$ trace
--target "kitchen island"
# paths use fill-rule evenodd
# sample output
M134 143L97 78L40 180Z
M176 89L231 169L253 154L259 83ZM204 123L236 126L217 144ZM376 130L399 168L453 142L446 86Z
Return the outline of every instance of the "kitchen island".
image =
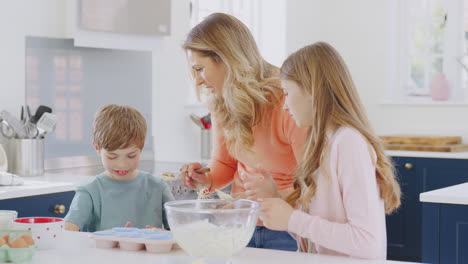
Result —
M191 258L182 250L178 249L165 254L161 254L149 253L145 251L125 251L118 249L99 249L94 247L94 240L88 238L88 233L82 232L74 232L64 231L59 238L56 249L44 250L37 250L30 263L35 264L68 263L75 264L73 263L128 264L134 263L145 264L191 264L195 259ZM275 250L245 248L236 256L232 260L232 264L282 264L286 263L303 264L372 264L390 264L407 263L409 262L367 260L355 259L314 254L309 254ZM208 262L205 264L212 264Z
M423 215L422 228L422 261L434 264L468 263L468 227L468 183L460 184L427 192L420 193L420 201L423 202L422 211Z

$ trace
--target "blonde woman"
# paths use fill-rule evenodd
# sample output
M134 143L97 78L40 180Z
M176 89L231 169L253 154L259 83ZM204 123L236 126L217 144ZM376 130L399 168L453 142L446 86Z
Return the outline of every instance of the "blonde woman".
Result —
M191 30L183 46L187 55L188 62L192 70L198 91L205 89L211 93L209 105L212 116L213 143L212 156L209 166L212 171L203 175L193 171L202 166L198 163L186 164L182 169L185 173L184 182L187 187L195 189L205 187L212 191L223 188L232 183L232 196L254 199L261 197L285 197L293 190L294 173L307 130L298 128L292 118L282 107L284 99L280 88L279 69L266 62L261 56L252 35L246 26L236 18L226 14L216 13L209 16ZM286 232L280 232L267 229L259 223L253 237L248 246L253 247L296 251L297 247L293 238ZM271 176L274 180L263 179L263 174Z
M296 235L300 251L374 259L386 259L386 236L385 213L390 213L400 205L400 187L396 180L392 165L385 153L379 139L372 130L352 79L344 62L336 50L327 43L319 42L301 49L289 56L281 67L282 88L286 97L285 106L299 125L309 129L304 155L298 168L294 185L295 189L285 201L273 198L261 199L262 207L261 217L267 227L276 230L288 231Z

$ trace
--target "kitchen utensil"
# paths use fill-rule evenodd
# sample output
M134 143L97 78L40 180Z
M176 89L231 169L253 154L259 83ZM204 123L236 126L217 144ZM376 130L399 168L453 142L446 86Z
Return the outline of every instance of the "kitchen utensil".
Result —
M253 234L257 222L260 206L258 203L248 200L241 199L239 200L191 200L173 201L165 203L165 208L169 225L171 230L178 245L190 255L195 257L211 259L212 258L221 258L228 259L241 250L247 245Z
M181 173L185 173L181 171L179 172L164 172L160 175L167 177L171 177L175 179L179 179L181 174ZM206 173L211 171L211 169L207 167L203 168L201 168L194 170L197 173Z
M24 123L25 118L24 115L24 106L21 106L20 121L22 121Z
M52 113L52 109L49 107L42 105L41 105L36 109L36 113L31 118L31 122L33 123L37 123L40 119L44 113Z
M39 249L46 249L55 248L58 242L58 238L61 234L64 229L64 225L65 223L63 218L45 217L28 217L24 218L19 218L14 221L14 225L15 229L22 230L29 230L32 232L32 236Z
M193 122L199 127L203 129L205 129L205 127L201 121L199 116L196 115L192 113L191 115L190 113L190 117Z
M3 137L9 139L9 138L13 138L15 135L15 131L14 131L6 120L1 120L0 123L0 131Z
M25 116L29 119L27 120L31 120L32 117L29 105L26 105L26 113L27 115Z
M46 135L45 134L49 133L55 130L57 122L57 117L55 114L47 113L43 113L36 125L39 132L39 137L42 138Z
M37 129L35 124L31 122L31 114L30 109L28 105L24 105L26 106L22 106L21 111L21 120L23 123L23 127L25 135L25 138L33 138L37 137L39 133Z
M2 145L0 143L0 172L6 172L8 169L8 160L6 152Z
M21 139L13 138L9 140L9 156L8 154L10 171L15 174L22 176L36 176L43 175L44 171L44 139L37 138L35 139Z
M204 129L210 129L211 127L211 114L209 114L202 117L200 120L202 123L204 127Z
M160 175L167 181L176 181L181 179L181 174L185 172L180 171L182 172L165 172ZM196 191L197 195L197 199L208 199L212 198L211 194L210 194L208 189L202 186L197 186ZM205 168L196 169L195 172L200 173L206 173L211 171L210 168L205 167Z
M2 134L6 137L11 137L15 136L18 138L23 138L25 137L25 133L23 125L20 120L19 120L10 113L9 112L4 110L0 114L0 118L5 126L9 127L8 131L10 128L13 132L13 136L10 136L12 132L4 133L3 127L2 130Z
M221 200L233 200L234 198L230 195L226 193L221 191L222 190L215 189L215 191L218 196Z

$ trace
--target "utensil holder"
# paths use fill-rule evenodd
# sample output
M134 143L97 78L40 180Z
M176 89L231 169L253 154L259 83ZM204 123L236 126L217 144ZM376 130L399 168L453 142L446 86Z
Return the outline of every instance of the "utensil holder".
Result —
M9 164L10 172L22 176L38 176L44 174L44 138L34 139L18 139L14 138L9 140Z
M203 160L207 160L211 158L211 130L209 129L202 129L201 132L201 159Z

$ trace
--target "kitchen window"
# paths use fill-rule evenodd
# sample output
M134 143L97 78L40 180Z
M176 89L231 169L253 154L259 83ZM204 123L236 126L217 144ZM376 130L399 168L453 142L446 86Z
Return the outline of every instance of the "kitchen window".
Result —
M141 111L147 121L148 129L144 150L150 157L152 153L152 59L151 52L75 47L72 39L54 39L34 37L26 37L26 101L33 111L40 105L50 106L58 119L57 126L54 132L47 135L45 139L45 158L49 159L66 157L87 156L95 157L96 153L92 145L92 125L95 113L103 105L112 103L130 105Z
M467 51L466 38L468 13L468 0L415 0L409 1L401 0L396 3L396 12L398 59L396 70L397 82L397 87L393 87L388 97L392 103L425 104L468 104L467 95L467 73L464 64L468 61L465 57Z

